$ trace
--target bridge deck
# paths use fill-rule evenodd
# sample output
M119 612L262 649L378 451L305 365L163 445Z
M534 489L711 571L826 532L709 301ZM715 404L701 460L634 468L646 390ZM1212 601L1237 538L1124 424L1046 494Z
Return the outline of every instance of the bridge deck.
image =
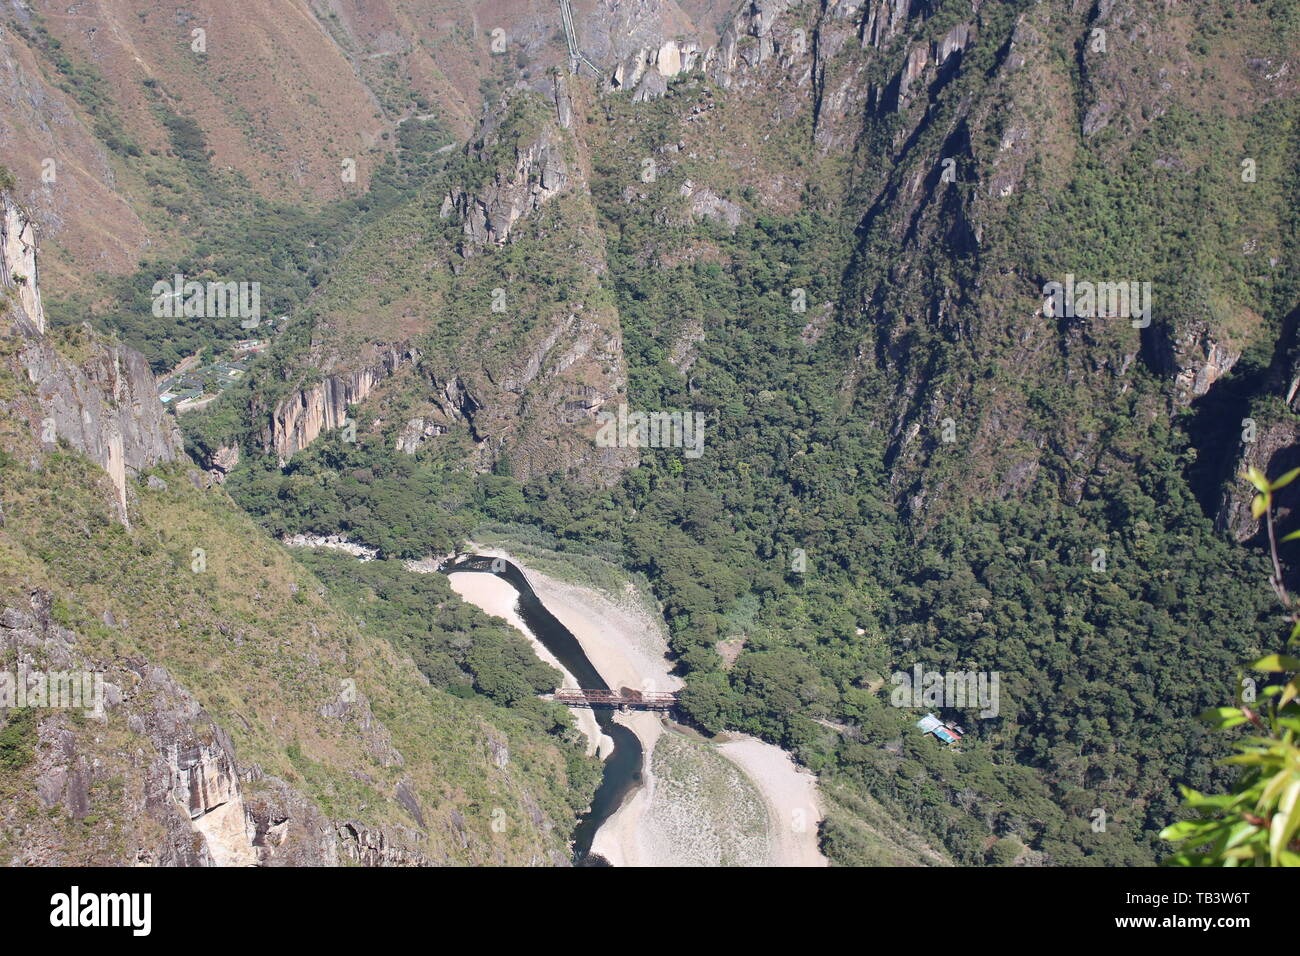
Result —
M619 690L561 688L556 691L552 698L557 702L569 706L606 707L624 709L667 711L677 706L678 701L675 693L642 692L629 688L623 688Z

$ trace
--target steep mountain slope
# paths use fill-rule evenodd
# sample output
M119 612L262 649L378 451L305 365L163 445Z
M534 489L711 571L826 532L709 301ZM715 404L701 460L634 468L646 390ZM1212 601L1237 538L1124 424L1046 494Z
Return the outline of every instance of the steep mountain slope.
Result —
M271 532L342 533L400 558L451 548L481 520L526 524L650 575L663 605L687 687L684 709L704 729L739 728L781 742L822 775L837 801L823 840L841 862L871 860L865 793L942 843L957 863L1145 864L1162 853L1154 834L1177 813L1176 782L1211 786L1221 748L1191 717L1230 694L1238 666L1272 626L1258 553L1237 544L1255 531L1232 479L1243 459L1276 472L1297 462L1295 397L1297 49L1300 3L928 0L574 3L578 48L598 65L568 76L555 14L546 4L488 5L458 37L489 46L498 13L510 53L479 72L429 38L460 15L450 5L419 21L414 5L317 6L347 56L372 91L391 61L389 93L443 76L470 105L468 78L482 79L487 106L463 150L372 183L337 250L285 256L306 278L285 300L295 316L247 385L185 422L189 446L205 465L240 457L225 486ZM999 705L929 704L968 729L960 748L950 749L916 731L916 709L891 706L891 676L914 668L1000 676ZM704 415L704 452L596 443L598 415L620 408ZM457 131L477 109L450 110ZM180 332L160 330L159 354Z
M57 708L42 695L25 708L5 707L0 735L0 789L5 793L0 855L12 864L280 865L477 863L564 864L568 836L597 775L563 712L534 699L538 689L554 686L555 674L535 663L520 637L470 615L453 619L419 606L424 630L375 629L345 611L325 585L261 532L182 455L173 417L164 414L141 356L84 328L45 333L23 303L36 301L8 242L4 243L4 335L0 341L0 654L6 675L50 691L69 674L91 673L102 690L102 707ZM0 196L6 238L16 232L26 218L8 192ZM439 635L472 649L459 667L433 643ZM440 579L416 596L442 604L456 601Z
M664 450L647 455L606 500L529 465L523 502L488 499L489 516L535 521L582 546L621 538L626 560L655 579L688 680L688 708L705 727L739 727L779 739L821 772L905 806L965 863L997 858L1023 862L1145 861L1157 852L1150 837L1175 811L1173 780L1208 781L1213 747L1190 717L1220 697L1265 619L1254 561L1216 536L1193 496L1202 481L1181 428L1189 403L1217 388L1244 350L1271 351L1296 300L1286 260L1295 208L1286 192L1295 133L1295 96L1288 61L1296 4L1198 5L900 3L742 4L713 45L669 33L647 39L599 83L608 93L595 101L574 94L573 132L605 242L594 274L616 303L633 407L697 409L708 417L707 453L697 462ZM957 706L970 753L955 755L917 741L908 714L883 705L885 676L915 665L1001 675L1004 699L994 718ZM555 205L528 209L455 186L440 211L465 227L453 275L519 257ZM1113 318L1063 314L1048 293L1076 279L1153 292ZM498 187L519 170L527 136L494 162ZM828 843L853 860L853 825L832 823ZM265 487L245 502L293 524ZM428 395L419 378L394 385L394 394ZM715 653L720 640L744 648L737 659ZM1188 686L1175 660L1204 678Z
M601 283L604 264L603 240L588 193L587 153L572 125L584 102L573 103L566 80L553 78L545 100L531 93L515 92L484 123L454 167L364 232L303 311L305 316L277 347L276 358L227 404L248 401L254 428L208 434L205 453L240 442L274 454L281 465L322 433L342 426L349 406L368 401L373 416L362 428L411 453L427 441L437 446L461 435L470 442L472 463L482 470L508 467L522 479L562 469L591 483L608 484L636 457L630 449L592 447L596 414L626 391L626 379L617 316ZM219 408L215 420L230 420Z
M462 138L473 130L484 94L502 90L517 76L534 81L568 60L557 0L478 4L455 0L313 0L186 3L164 11L146 0L68 4L10 0L3 6L0 161L15 172L46 239L47 269L66 295L100 273L126 273L159 250L193 250L194 220L212 201L201 183L186 182L185 162L202 158L234 184L266 202L316 203L358 195L392 152L404 124L434 118ZM627 55L649 36L697 30L689 15L673 4L577 3L583 49L601 65ZM691 3L705 20L716 19L718 3Z

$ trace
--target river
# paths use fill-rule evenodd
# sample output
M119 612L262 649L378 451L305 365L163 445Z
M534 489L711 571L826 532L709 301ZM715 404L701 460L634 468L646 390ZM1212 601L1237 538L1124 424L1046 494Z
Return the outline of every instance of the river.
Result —
M458 574L494 574L511 585L519 596L516 608L523 623L577 681L580 688L611 689L591 663L574 635L545 607L518 566L502 558L483 555L459 555L441 568L451 578ZM615 721L611 709L594 709L594 717L602 732L613 741L612 751L605 757L602 780L592 800L590 809L581 820L573 835L574 862L580 865L608 865L602 857L590 853L592 842L598 830L622 805L629 795L641 785L644 755L640 741L632 731Z

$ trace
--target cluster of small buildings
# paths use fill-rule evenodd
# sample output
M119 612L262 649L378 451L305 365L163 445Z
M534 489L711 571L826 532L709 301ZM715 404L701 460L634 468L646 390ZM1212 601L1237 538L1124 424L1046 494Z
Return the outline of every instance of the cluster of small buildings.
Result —
M253 360L272 344L269 338L250 338L235 342L230 349L230 357L201 367L187 368L188 361L179 366L179 370L158 380L158 393L160 401L181 411L193 407L194 403L206 396L212 398L243 378ZM276 321L264 320L261 324L269 328L272 334L279 331L288 320L288 316L282 316Z
M183 403L192 402L206 395L216 395L245 376L252 356L249 350L243 350L246 357L220 361L202 367L190 369L164 378L158 384L160 402L179 406Z
M954 744L961 740L964 733L964 729L952 722L945 724L932 713L928 713L915 724L925 733L933 734L937 739L947 744Z

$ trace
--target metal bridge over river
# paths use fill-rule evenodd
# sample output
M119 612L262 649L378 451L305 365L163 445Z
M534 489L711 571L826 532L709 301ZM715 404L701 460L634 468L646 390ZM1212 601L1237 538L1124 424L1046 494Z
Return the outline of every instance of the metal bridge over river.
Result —
M549 698L566 706L625 710L670 711L678 705L677 693L642 691L624 687L617 690L602 688L560 688ZM445 573L471 571L491 573L510 579L514 574L519 576L518 584L529 587L526 578L504 558L477 554L459 553L442 562L440 570Z

